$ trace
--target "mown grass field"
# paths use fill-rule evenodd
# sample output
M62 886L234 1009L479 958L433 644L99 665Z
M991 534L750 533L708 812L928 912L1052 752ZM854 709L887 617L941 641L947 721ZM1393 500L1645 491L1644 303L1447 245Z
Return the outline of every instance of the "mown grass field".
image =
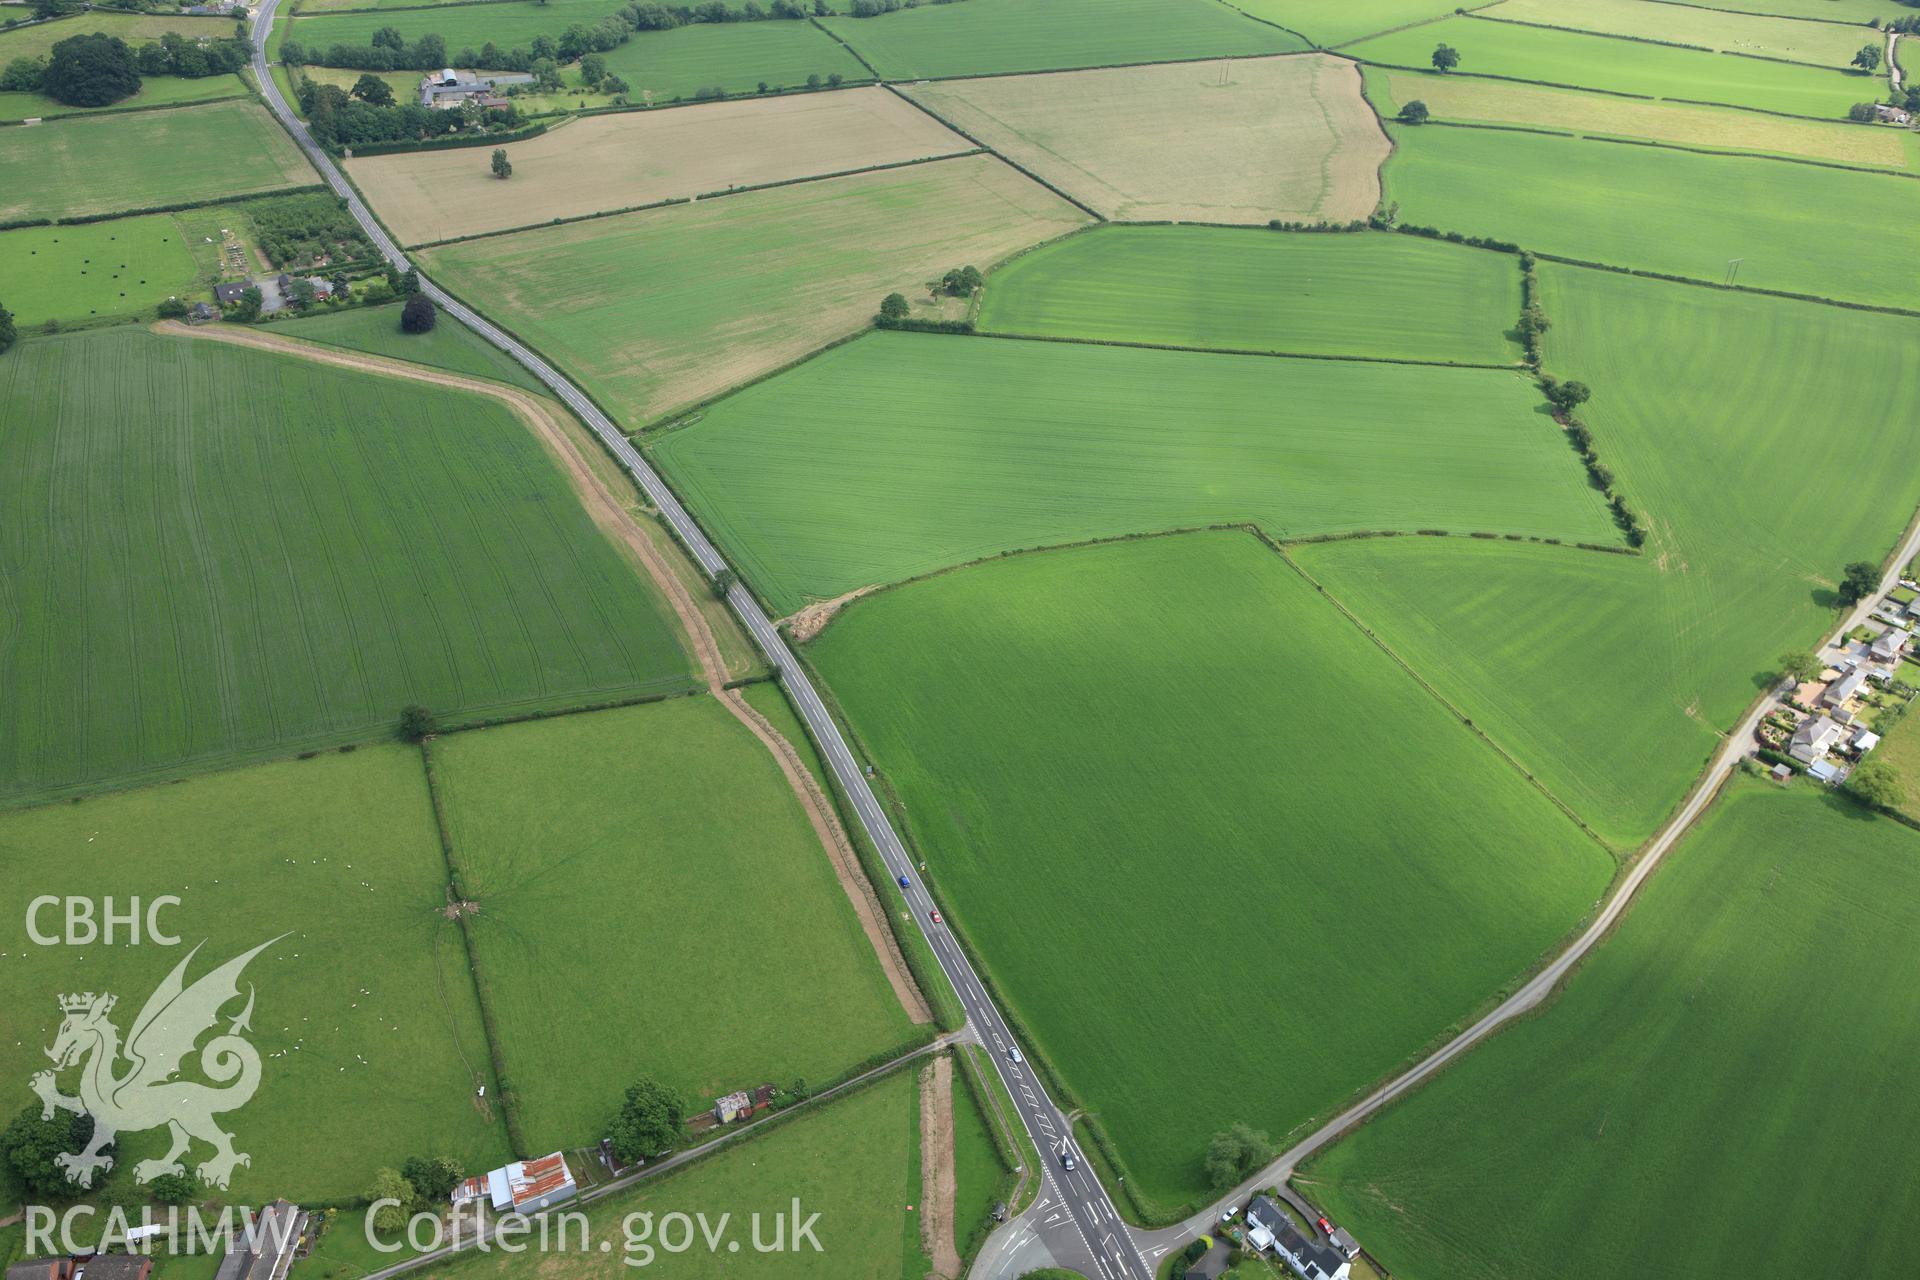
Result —
M1916 305L1910 283L1885 263L1920 250L1920 230L1909 215L1914 195L1910 179L1741 157L1710 156L1656 148L1490 130L1392 126L1398 148L1385 170L1386 199L1399 201L1401 221L1511 240L1537 251L1720 283L1728 276L1730 259L1740 258L1739 284L1905 308ZM1513 181L1515 173L1554 174L1554 181ZM1852 228L1846 237L1830 234L1839 223Z
M103 109L70 106L40 94L11 91L0 93L0 122L73 115L124 114L127 110L245 97L248 90L237 74L197 78L167 77L143 77L141 88L132 96Z
M0 260L9 264L4 302L22 328L39 326L50 320L69 322L104 316L129 316L143 312L171 296L191 294L201 287L200 271L173 216L157 213L73 226L42 226L0 231Z
M296 17L288 22L277 22L269 44L270 55L276 57L285 39L296 40L316 59L334 44L362 47L370 45L374 32L392 26L410 43L429 33L441 35L452 58L467 48L478 49L490 41L502 50L529 47L535 35L544 34L556 39L574 23L591 25L622 7L622 0L508 0L504 2L438 5L382 11L369 6L357 6L359 11Z
M500 185L480 149L455 149L370 157L348 163L353 179L403 244L442 240L727 190L972 151L974 145L882 87L703 105L668 111L621 113L589 118L507 148L514 167L514 199L497 199Z
M1810 447L1806 424L1817 422L1868 455L1899 456L1915 447L1915 429L1903 406L1920 393L1920 370L1909 356L1920 322L1570 268L1542 266L1543 303L1555 326L1544 342L1548 370L1590 383L1595 397L1582 411L1604 460L1652 532L1644 557L1630 560L1544 548L1398 542L1299 548L1297 559L1417 669L1609 839L1628 848L1645 839L1691 784L1712 745L1711 731L1728 731L1778 670L1780 653L1810 646L1831 619L1832 585L1847 561L1882 559L1920 501L1920 480L1901 468L1853 467L1846 452Z
M172 110L51 121L37 127L0 130L0 162L11 178L0 196L0 221L87 215L269 191L319 181L289 136L261 105L238 100Z
M1920 1172L1909 1136L1920 1123L1920 1105L1898 1068L1920 1050L1920 1017L1897 977L1920 960L1920 835L1889 820L1873 818L1802 780L1783 792L1764 782L1737 783L1648 885L1634 910L1544 1012L1516 1023L1308 1166L1299 1183L1401 1277L1426 1280L1562 1274L1570 1257L1593 1279L1822 1272L1838 1265L1854 1277L1906 1276L1911 1253L1881 1225L1920 1208ZM1806 1206L1821 1222L1818 1231L1780 1230L1782 1206Z
M435 913L445 900L446 874L418 752L395 744L266 765L91 800L0 814L0 905L8 925L0 947L0 999L9 1011L8 1033L0 1042L9 1117L32 1099L25 1087L60 1028L62 992L111 991L120 998L111 1018L124 1036L157 984L198 945L188 983L261 943L285 935L249 964L226 1020L239 1013L249 984L257 992L249 1035L263 1063L258 1091L247 1105L219 1118L252 1165L236 1170L230 1197L254 1205L279 1194L310 1201L355 1198L375 1168L418 1154L444 1152L482 1171L508 1155L504 1128L474 1106L476 1088L491 1081L476 999L456 926ZM131 897L179 896L160 921L182 944L35 946L24 933L28 900L46 894L97 899L110 892L121 910ZM122 1133L111 1188L133 1195L133 1165L165 1153L167 1132ZM44 911L41 931L60 932L56 911ZM212 1155L211 1146L196 1143L188 1168ZM205 1080L196 1058L187 1060L185 1078ZM63 1092L75 1093L78 1071L60 1077Z
M693 1165L596 1202L588 1208L590 1246L569 1251L467 1252L441 1271L460 1280L538 1276L545 1280L597 1280L659 1271L686 1280L765 1276L788 1280L895 1280L927 1274L928 1262L919 1251L917 1208L920 1202L919 1111L914 1072L907 1069ZM753 1218L758 1214L763 1247L776 1240L776 1218L786 1219L780 1238L791 1241L794 1199L798 1198L802 1222L817 1213L810 1243L773 1253L754 1249ZM678 1223L661 1235L664 1220L675 1214L704 1215L709 1226L724 1233L712 1252L695 1228L691 1250L669 1253L660 1241L682 1245ZM598 1252L602 1241L611 1243L611 1256Z
M1092 230L1021 255L991 275L976 321L986 331L1231 349L1478 363L1515 363L1522 353L1508 336L1521 310L1520 272L1513 258L1503 255L1400 235L1289 235L1199 227L1111 227Z
M0 513L10 621L0 653L0 802L384 735L407 703L423 703L447 719L590 703L691 685L689 662L661 605L592 523L533 434L496 402L396 379L355 374L263 353L126 329L22 342L0 366Z
M1371 66L1365 69L1368 96L1384 116L1394 116L1407 101L1423 100L1438 121L1519 124L1592 136L1642 139L1710 150L1733 150L1896 169L1911 167L1915 152L1903 130L1791 119L1732 109L1630 99L1610 95L1469 77L1438 77Z
M1228 0L1233 7L1249 15L1297 31L1321 47L1332 47L1391 29L1436 18L1455 11L1442 0Z
M697 423L657 438L653 453L748 580L780 610L1009 550L1174 528L1255 521L1276 537L1383 528L1442 528L1613 542L1618 538L1584 472L1539 406L1537 390L1516 373L921 335L874 334L717 403Z
M632 101L643 101L650 92L655 103L691 98L702 88L719 87L734 95L754 92L761 81L775 88L793 88L805 85L816 74L823 82L836 73L849 83L871 80L872 76L848 50L810 22L764 21L744 23L694 25L663 32L637 33L630 41L607 54L608 69L629 82Z
M1013 1010L1121 1149L1130 1186L1171 1207L1204 1190L1199 1157L1209 1134L1242 1119L1280 1138L1405 1059L1523 971L1585 911L1611 876L1612 860L1252 536L1222 531L998 560L854 602L809 649L895 796L938 890ZM1237 929L1222 922L1228 901L1245 903L1264 923Z
M516 361L448 316L426 334L408 334L400 329L400 303L311 315L275 324L272 332L305 341L417 363L453 372L503 382L546 396L547 387Z
M648 1074L703 1105L736 1089L803 1078L819 1084L910 1038L912 1030L801 807L766 748L711 698L704 696L456 735L435 742L432 752L464 895L480 905L473 922L476 955L490 989L507 1072L520 1099L527 1140L542 1150L597 1141L627 1085Z
M1879 4L1877 0L1697 0L1702 8L1799 17L1847 23L1861 24L1886 15L1887 6Z
M1469 17L1455 18L1363 41L1342 50L1355 57L1391 66L1426 68L1436 44L1447 43L1461 54L1459 73L1501 76L1663 98L1679 98L1831 119L1844 118L1851 104L1881 96L1886 92L1885 80L1823 67L1812 67ZM1861 28L1863 42L1873 36Z
M54 44L73 36L103 32L135 46L158 41L162 35L172 32L190 40L228 38L234 35L238 24L229 18L130 13L102 10L85 12L57 21L24 25L0 32L0 66L19 57L47 57Z
M1648 0L1504 0L1481 14L1492 19L1533 23L1692 45L1718 50L1845 68L1864 44L1885 42L1859 23L1818 22L1726 12L1691 5L1658 4Z
M1355 64L1324 55L1239 60L1232 63L1176 64L934 82L903 90L971 136L1110 218L1141 221L1182 220L1266 225L1270 220L1341 223L1368 217L1379 201L1379 169L1390 147L1365 99Z
M926 282L963 263L987 267L1009 253L1079 226L1085 215L994 158L980 155L489 238L425 251L422 260L440 283L471 298L487 298L489 312L570 372L612 413L632 427L723 391L860 329L892 290L924 297Z
M1194 0L1054 0L1039 6L1020 0L967 0L964 4L930 5L869 18L825 18L821 23L858 51L862 58L887 79L999 74L1210 57L1247 56L1294 51L1306 47L1298 38L1218 4Z

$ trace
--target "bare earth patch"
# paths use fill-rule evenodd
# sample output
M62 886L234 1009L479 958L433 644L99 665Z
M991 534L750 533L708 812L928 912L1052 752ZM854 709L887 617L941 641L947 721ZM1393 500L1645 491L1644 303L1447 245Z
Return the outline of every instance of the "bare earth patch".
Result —
M617 545L630 553L676 613L711 693L771 752L806 813L906 1014L914 1023L930 1023L933 1016L908 971L896 939L883 920L883 906L854 853L836 811L785 737L736 691L724 688L728 673L719 645L697 603L631 512L586 461L561 422L559 405L520 389L377 356L308 344L259 330L190 326L170 321L154 325L154 331L173 336L213 340L267 350L340 367L420 381L489 396L508 405L538 437L562 468L596 525Z
M492 176L487 148L449 149L348 160L346 169L402 243L412 244L525 226L718 191L970 151L974 145L880 87L589 117L506 147L514 170L505 182Z
M961 1264L954 1238L957 1184L952 1103L952 1059L940 1053L923 1068L920 1076L922 1189L921 1220L922 1243L933 1264L932 1275L947 1280L960 1280Z
M870 585L843 594L830 600L820 601L805 606L782 621L789 627L792 640L798 644L803 644L817 637L847 604L878 588Z
M936 82L910 86L903 91L975 138L1112 219L1262 223L1275 218L1292 221L1346 221L1370 215L1380 198L1379 170L1391 147L1361 92L1360 70L1348 60L1312 54Z

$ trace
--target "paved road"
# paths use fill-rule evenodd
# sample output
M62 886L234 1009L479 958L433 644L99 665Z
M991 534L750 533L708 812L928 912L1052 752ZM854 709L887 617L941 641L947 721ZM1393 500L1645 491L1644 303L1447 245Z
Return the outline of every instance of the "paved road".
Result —
M1152 1280L1109 1196L1081 1159L1072 1173L1060 1166L1062 1151L1079 1152L1062 1114L1029 1066L1009 1061L1004 1051L1015 1039L971 965L945 928L930 923L932 905L903 845L813 685L765 613L743 586L734 586L727 601L776 671L892 876L910 879L903 896L992 1058L1036 1147L1045 1155L1041 1197L1063 1213L1046 1227L1047 1248L1060 1263L1102 1280ZM664 483L621 432L579 389L531 350L423 277L422 289L447 312L528 368L597 435L666 519L702 569L711 576L726 563ZM386 261L403 270L412 265L293 112L271 76L264 50L280 0L264 0L255 15L253 68L270 108L349 209Z
M1724 743L1683 807L1651 843L1595 919L1560 956L1488 1014L1427 1058L1328 1122L1222 1200L1181 1223L1159 1231L1136 1233L1136 1241L1149 1261L1202 1232L1228 1203L1242 1205L1250 1192L1288 1179L1298 1164L1331 1143L1349 1128L1414 1088L1504 1024L1534 1008L1601 939L1627 909L1632 897L1703 811L1743 757L1753 753L1755 726L1775 704L1772 696L1761 699ZM1907 565L1920 551L1920 520L1916 522L1901 545L1878 589L1857 605L1833 634L1843 636L1866 619L1878 599L1894 587Z

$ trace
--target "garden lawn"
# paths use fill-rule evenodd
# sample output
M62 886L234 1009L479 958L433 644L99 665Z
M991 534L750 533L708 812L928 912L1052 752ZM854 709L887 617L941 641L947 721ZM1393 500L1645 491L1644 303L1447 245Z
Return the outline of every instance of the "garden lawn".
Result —
M1206 1191L1200 1159L1209 1134L1243 1120L1283 1141L1409 1058L1529 969L1587 911L1612 874L1613 861L1254 536L1216 531L1015 557L856 600L810 648L929 866L928 879L1032 1041L1117 1143L1131 1189L1169 1209ZM1232 945L1192 946L1194 930L1219 926L1228 900L1248 904L1260 924L1233 930Z
M1799 120L1728 108L1653 101L1473 77L1436 77L1415 72L1369 67L1364 69L1368 96L1383 115L1394 116L1407 101L1424 100L1437 121L1519 124L1589 136L1633 138L1709 150L1767 153L1845 165L1909 168L1912 156L1904 131L1888 128L1863 128L1850 123Z
M1920 252L1920 228L1909 215L1915 195L1911 179L1751 158L1701 155L1667 149L1481 129L1391 126L1398 146L1385 171L1386 199L1399 202L1402 222L1513 241L1535 251L1715 282L1727 279L1730 259L1739 258L1738 284L1904 308L1917 305L1911 283L1886 263ZM1517 173L1554 174L1554 181L1514 181ZM1844 223L1851 231L1836 237L1831 228Z
M1209 0L1053 0L1037 5L1027 0L966 0L962 3L905 9L871 18L825 18L820 23L844 40L885 79L979 75L1287 52L1307 47L1298 37Z
M726 1092L803 1078L819 1086L877 1054L902 1047L914 1035L818 839L769 751L714 699L703 696L451 736L434 742L432 754L463 896L480 904L472 922L477 960L491 995L494 1020L529 1142L540 1151L597 1141L631 1082L650 1075L704 1107Z
M316 182L318 178L288 135L264 108L252 101L231 101L157 112L147 111L51 121L37 127L0 130L0 164L10 179L0 198L0 221L81 216L257 193Z
M1342 51L1365 61L1400 67L1427 68L1437 44L1446 43L1460 52L1459 73L1505 77L1637 95L1708 102L1823 118L1842 119L1852 104L1883 95L1886 82L1863 74L1573 32L1463 16L1355 43ZM1862 40L1873 36L1862 28Z
M691 687L690 665L665 610L579 506L569 485L532 433L497 402L397 378L362 375L256 351L123 329L21 342L0 367L0 547L12 620L0 642L0 802L386 735L404 705L421 702L446 720L577 705Z
M1920 392L1920 367L1911 356L1920 321L1542 264L1542 302L1554 326L1544 342L1547 369L1591 384L1595 398L1580 411L1628 501L1651 529L1644 556L1632 560L1579 555L1556 548L1401 543L1299 548L1298 561L1441 691L1613 842L1628 848L1645 840L1698 775L1717 733L1729 731L1778 670L1781 653L1810 647L1832 620L1833 586L1845 562L1884 558L1920 501L1920 478L1899 467L1857 467L1852 456L1905 456L1920 440L1906 407ZM1851 443L1853 452L1810 447L1809 424Z
M142 87L133 95L107 107L93 108L70 106L38 93L0 92L0 122L75 115L123 114L129 111L188 102L212 101L244 97L248 90L238 74L195 78L170 76L142 78Z
M1737 782L1644 890L1632 912L1543 1012L1515 1023L1309 1165L1296 1183L1406 1280L1475 1280L1562 1273L1570 1257L1591 1280L1676 1280L1683 1276L1841 1273L1862 1278L1908 1276L1912 1254L1882 1223L1920 1211L1920 1160L1909 1137L1920 1124L1920 1097L1904 1086L1902 1066L1920 1052L1920 1014L1901 980L1920 960L1920 835L1800 780L1784 790L1757 781ZM1781 1205L1820 1205L1820 1231L1779 1231Z
M1254 521L1277 538L1389 528L1488 531L1612 543L1619 539L1598 495L1540 404L1533 383L1513 372L1163 351L1078 344L881 333L863 338L711 406L697 422L659 437L653 450L669 477L749 581L780 610L1011 550L1178 528Z
M865 326L886 294L898 290L924 297L927 282L966 262L985 268L1010 253L1083 224L1082 213L991 156L971 156L498 236L427 250L420 257L439 283L471 298L485 298L491 314L580 380L608 411L632 428L781 366Z
M680 1280L736 1280L741 1276L801 1280L899 1280L926 1275L929 1265L918 1245L918 1206L920 1202L919 1109L913 1070L903 1070L664 1177L647 1179L630 1189L597 1201L587 1209L589 1248L545 1252L468 1251L451 1262L442 1273L458 1280L585 1280L649 1274L654 1266ZM682 1225L676 1216L703 1215L708 1227L722 1233L710 1251L697 1227L691 1230L691 1249L681 1242ZM771 1248L782 1217L789 1248L765 1253L754 1248L756 1216L761 1246ZM796 1199L801 1223L817 1213L810 1240L792 1238ZM612 1255L598 1252L602 1241L612 1244ZM669 1252L662 1240L685 1252Z
M77 322L103 316L134 316L171 297L189 295L201 290L200 272L173 215L155 213L72 226L36 226L0 231L0 261L7 264L2 300L21 329L41 326L48 321Z
M447 1154L481 1173L508 1156L504 1128L474 1105L476 1088L492 1084L478 1008L458 927L440 915L447 877L418 751L395 744L260 766L95 799L0 814L0 919L0 1001L8 1009L8 1034L0 1040L0 1077L7 1081L3 1112L9 1119L33 1098L26 1087L61 1025L60 993L105 990L119 997L111 1019L124 1036L159 983L198 946L185 979L189 983L256 946L279 938L248 965L219 1025L224 1029L256 991L248 1039L262 1058L259 1090L248 1104L217 1118L252 1164L236 1169L227 1199L255 1205L280 1194L310 1203L359 1197L375 1169L417 1154ZM171 893L181 904L162 910L159 923L182 943L35 946L25 933L28 902L43 895L100 898L109 892L117 908ZM165 1128L122 1133L110 1190L134 1195L133 1165L165 1153ZM197 1141L186 1161L190 1172L214 1150ZM80 1071L68 1070L58 1080L64 1093L75 1093ZM192 1056L183 1065L186 1079L210 1080ZM56 910L41 912L42 931L60 932Z
M1884 45L1884 39L1858 24L1824 23L1717 11L1691 5L1659 4L1652 0L1503 0L1481 16L1498 20L1534 23L1697 46L1717 50L1846 68L1864 44Z
M322 312L275 324L272 333L334 347L387 357L517 386L544 396L549 390L522 365L457 321L446 315L426 334L407 334L400 327L400 303Z
M1332 47L1392 29L1433 20L1456 11L1442 0L1229 0L1232 6L1256 18L1294 30L1322 47Z
M93 10L55 21L23 25L10 30L0 30L0 67L17 58L47 57L56 43L74 36L101 32L119 38L136 47L158 41L163 34L176 33L190 40L232 38L238 27L232 18L148 14ZM132 98L113 105L128 106Z
M692 25L664 32L637 33L631 40L606 54L608 70L629 82L632 101L642 101L648 92L656 103L692 98L702 88L720 88L731 94L752 93L761 81L774 88L803 86L816 74L823 82L836 73L849 83L869 80L873 77L846 48L811 22L772 21Z
M1521 311L1521 275L1512 257L1413 237L1378 234L1291 234L1198 227L1104 227L1041 247L1011 261L991 275L976 323L985 331L1216 348L1451 362L1513 364L1521 348L1507 336Z

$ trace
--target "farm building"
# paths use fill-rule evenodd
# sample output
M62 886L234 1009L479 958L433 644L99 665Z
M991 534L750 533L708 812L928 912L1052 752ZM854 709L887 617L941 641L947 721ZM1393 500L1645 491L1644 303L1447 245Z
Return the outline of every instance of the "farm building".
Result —
M245 1229L236 1233L215 1274L215 1280L282 1280L293 1260L294 1253L306 1226L307 1216L304 1211L284 1200L278 1200L265 1207ZM125 1280L129 1278L95 1276L92 1280Z
M1804 719L1796 729L1789 744L1789 754L1802 762L1810 764L1823 759L1842 740L1844 733L1843 727L1827 715Z
M447 68L423 77L420 93L420 106L438 109L455 109L472 99L484 107L507 106L507 100L497 94L500 86L531 84L534 78L526 73L482 77L473 72Z
M525 1161L518 1161L490 1172L486 1178L491 1206L497 1211L511 1210L521 1213L537 1213L573 1196L578 1188L561 1152L555 1152L546 1157Z
M727 1124L751 1115L752 1109L752 1101L750 1095L743 1090L716 1099L713 1112L716 1122L720 1124Z
M1259 1196L1248 1207L1246 1218L1249 1225L1248 1243L1256 1249L1273 1252L1286 1261L1291 1269L1304 1280L1347 1280L1351 1272L1350 1259L1332 1245L1316 1243L1302 1234L1282 1208L1271 1197Z

